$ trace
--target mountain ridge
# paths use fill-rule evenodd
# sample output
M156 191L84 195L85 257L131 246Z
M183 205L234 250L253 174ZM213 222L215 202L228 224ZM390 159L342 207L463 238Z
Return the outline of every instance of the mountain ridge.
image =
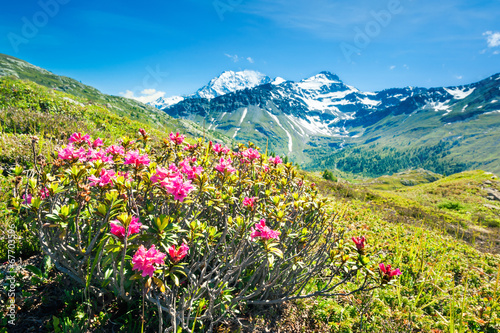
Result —
M290 155L305 167L316 168L335 168L337 163L330 158L344 148L362 147L376 143L383 147L406 149L403 144L416 151L422 147L439 147L433 150L445 149L441 141L463 141L471 135L485 141L480 149L483 155L487 142L497 141L496 134L486 140L480 131L489 133L500 125L500 117L495 117L500 111L500 74L495 74L481 81L465 85L428 88L417 87L391 88L375 92L364 92L344 83L338 76L329 72L321 72L298 82L284 81L277 84L269 83L228 93L211 99L195 98L185 100L162 109L172 117L190 119L241 141L254 141L261 145L269 144L274 151ZM455 163L460 171L473 164L478 166L495 164L491 171L500 172L500 163L494 155L487 157L481 155L476 164L474 156L465 163ZM474 152L476 146L468 142L461 142ZM408 163L407 167L419 167L419 163ZM458 150L450 147L450 155ZM446 172L448 170L430 170Z

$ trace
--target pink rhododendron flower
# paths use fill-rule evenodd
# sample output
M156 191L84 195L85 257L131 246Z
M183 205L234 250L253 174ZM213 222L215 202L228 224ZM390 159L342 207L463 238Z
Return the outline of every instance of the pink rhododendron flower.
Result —
M243 206L249 208L253 208L256 200L258 198L254 197L245 197L243 201Z
M69 144L64 148L58 151L58 157L63 160L70 160L74 158L74 148L72 144Z
M174 143L178 145L182 144L185 138L184 135L180 135L178 131L175 135L173 132L169 134L169 136L170 140L174 142Z
M179 200L181 203L185 199L194 188L191 184L190 180L184 182L182 175L174 178L161 181L161 185L166 188L167 192L173 195L175 200Z
M75 148L72 144L68 144L66 147L58 151L58 157L61 159L66 160L70 160L77 159L81 161L85 161L86 159L87 151L83 148L79 148L77 151Z
M69 139L69 142L73 143L77 143L77 144L86 142L86 143L90 144L90 136L87 134L83 135L81 132L75 133L77 132L73 133Z
M138 150L134 150L136 151L131 151L126 154L124 164L132 164L136 166L137 167L141 165L149 165L150 161L150 160L147 154L141 155L140 154Z
M91 145L93 149L94 148L95 149L99 147L103 146L103 142L101 138L98 138L94 140Z
M49 189L46 187L45 187L40 190L40 197L41 199L45 199L45 198L49 197L50 193Z
M399 268L392 270L390 265L385 266L383 263L380 263L379 266L380 270L383 274L382 278L383 280L388 282L395 276L401 275L402 274Z
M156 250L155 245L152 245L148 251L142 244L134 255L132 259L133 266L133 270L138 270L142 271L142 276L144 277L148 276L152 277L156 268L156 265L160 265L164 264L166 254Z
M125 228L118 220L114 220L110 222L110 228L111 226L110 232L114 235L120 238L124 238L125 234ZM129 223L128 236L129 236L133 234L139 233L142 225L139 221L139 218L135 217L132 217L130 224Z
M269 162L274 164L277 165L282 163L282 159L278 156L274 157L270 157L269 159Z
M255 228L252 227L250 236L252 240L255 238L259 237L265 240L274 239L279 239L279 235L282 233L271 229L265 225L265 219L261 219L260 222L255 225Z
M169 167L168 169L162 167L158 167L156 170L155 174L151 177L151 181L154 183L159 183L167 178L175 178L181 176L179 171L177 167L172 163Z
M143 137L146 137L147 136L146 132L142 127L141 129L140 127L139 132Z
M27 195L23 195L22 198L23 200L24 198L23 204L27 205L31 204L33 196L32 195L28 193Z
M111 183L115 179L116 179L115 171L111 170L101 169L99 176L99 178L93 175L88 178L91 181L89 185L94 186L99 185L97 186L103 187Z
M181 168L181 172L186 175L188 179L194 179L196 175L202 174L203 170L204 169L200 166L191 166L190 162L192 162L196 161L196 158L188 158L178 163Z
M260 154L256 149L250 148L241 153L241 156L248 160L252 161L256 159L260 158Z
M88 161L101 161L105 163L115 164L111 156L107 155L105 151L103 150L98 151L91 148L90 147L87 153L86 158Z
M358 251L359 251L363 250L365 246L365 242L366 240L364 236L360 236L362 237L352 237L352 239L355 244Z
M185 151L194 151L198 146L198 144L190 145L190 144L182 149Z
M188 254L189 248L186 244L183 243L179 248L177 251L174 245L172 245L168 248L168 252L170 256L172 262L175 263L179 262L181 260Z
M214 152L219 154L220 153L225 154L229 153L230 149L227 147L226 146L222 147L222 145L218 143L213 146L213 150Z
M111 145L106 149L106 153L114 155L124 155L125 153L124 147L119 145Z
M215 169L222 173L229 172L227 173L232 173L236 171L236 169L231 165L232 161L230 157L226 160L223 158L221 158L218 165L215 166Z

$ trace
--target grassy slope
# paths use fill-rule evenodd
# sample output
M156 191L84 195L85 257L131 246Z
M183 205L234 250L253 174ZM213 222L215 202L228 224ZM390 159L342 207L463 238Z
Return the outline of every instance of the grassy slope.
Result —
M95 88L84 84L71 78L54 74L46 70L28 63L22 60L0 53L0 77L7 76L29 81L48 88L45 92L53 91L57 95L56 99L66 97L84 104L89 107L93 105L100 108L102 112L128 118L126 121L132 120L163 132L172 131L180 131L189 136L202 136L205 134L208 138L216 140L230 142L228 138L218 132L205 130L195 123L181 119L174 119L158 109L131 99L104 94Z

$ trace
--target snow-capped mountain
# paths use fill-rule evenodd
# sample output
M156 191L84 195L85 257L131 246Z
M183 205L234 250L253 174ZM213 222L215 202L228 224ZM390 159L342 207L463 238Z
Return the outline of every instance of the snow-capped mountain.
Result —
M211 99L222 95L240 90L252 88L272 81L269 77L259 72L250 70L237 71L239 72L229 71L225 71L219 76L213 79L205 86L201 88L191 97Z
M159 109L161 109L169 107L178 103L185 99L184 97L178 96L173 96L165 98L161 97L160 97L153 101L145 104L148 104Z
M187 98L200 98L209 99L209 100L222 95L240 90L253 88L257 86L271 82L271 79L267 76L259 72L250 70L237 71L239 72L229 71L225 71L220 75L212 79L208 84L197 90L194 94L184 97L178 96L174 96L166 98L161 97L150 102L146 103L159 109L164 109L176 104ZM281 79L280 83L286 80L277 78L275 80Z
M481 115L498 117L490 121L500 124L500 102L500 75L498 74L477 83L457 87L435 88L421 88L411 87L386 89L378 92L364 92L342 82L337 75L327 72L323 72L297 82L277 78L251 88L230 92L211 98L187 98L176 104L162 109L171 116L189 119L205 125L207 129L215 130L241 141L252 141L262 146L268 145L275 152L287 154L304 162L314 162L317 155L326 154L337 149L362 144L371 145L379 140L397 145L404 143L411 146L419 142L428 144L449 137L459 137L460 123L472 121Z

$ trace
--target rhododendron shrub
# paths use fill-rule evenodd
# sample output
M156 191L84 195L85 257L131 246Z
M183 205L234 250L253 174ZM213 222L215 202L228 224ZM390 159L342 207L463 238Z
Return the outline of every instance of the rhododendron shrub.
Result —
M170 325L173 331L212 331L217 323L234 314L240 304L272 304L292 299L323 295L341 295L347 293L342 287L345 283L357 283L351 293L386 283L400 271L385 270L381 277L375 274L376 265L369 269L368 259L343 240L343 231L334 230L330 222L337 216L326 210L326 200L318 197L316 187L305 182L291 164L283 164L279 156L271 158L254 147L238 146L234 150L200 140L194 144L187 144L183 135L172 133L155 146L148 145L148 136L143 130L138 141L125 138L113 143L91 138L86 134L74 133L67 144L54 153L52 164L36 167L35 176L27 179L14 190L13 204L24 213L23 217L36 225L41 246L60 270L68 274L88 290L98 292L109 291L126 302L143 296L158 307L161 325ZM355 238L357 249L365 248L364 240ZM311 291L312 281L317 287Z

